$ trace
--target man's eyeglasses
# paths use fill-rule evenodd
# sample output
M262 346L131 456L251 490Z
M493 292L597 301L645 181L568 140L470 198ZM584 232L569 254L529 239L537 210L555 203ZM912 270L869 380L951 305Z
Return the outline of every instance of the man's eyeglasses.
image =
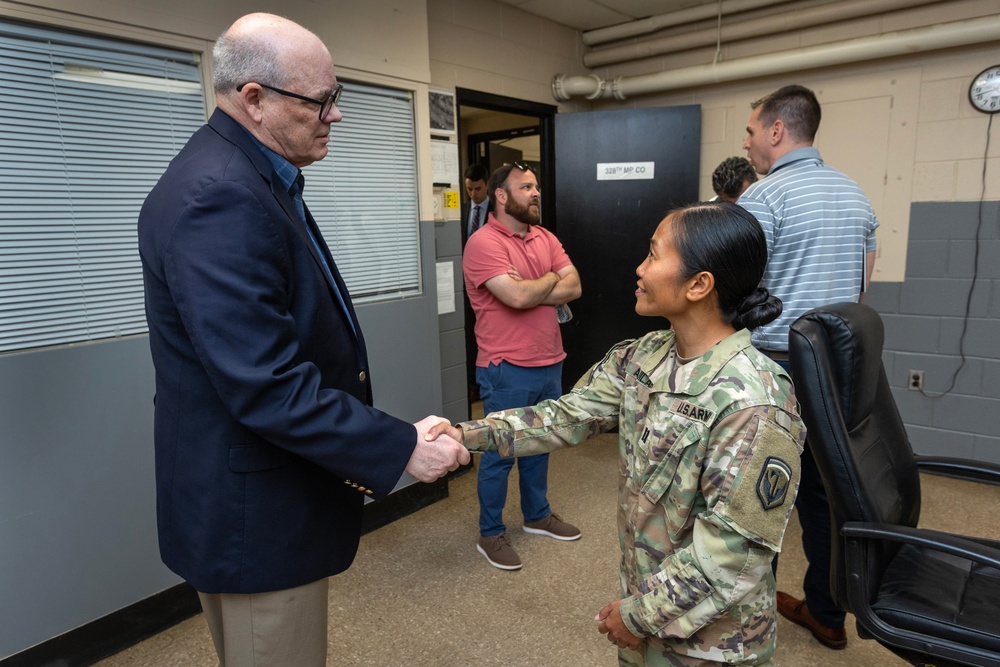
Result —
M318 100L271 86L265 84L257 83L262 87L277 93L281 95L298 99L316 104L320 106L319 116L319 120L323 120L334 106L339 102L343 89L343 84L338 83L329 97L324 100ZM247 84L242 84L236 87L237 92L241 92L243 87Z
M534 171L528 164L520 162L513 162L512 166L524 172Z

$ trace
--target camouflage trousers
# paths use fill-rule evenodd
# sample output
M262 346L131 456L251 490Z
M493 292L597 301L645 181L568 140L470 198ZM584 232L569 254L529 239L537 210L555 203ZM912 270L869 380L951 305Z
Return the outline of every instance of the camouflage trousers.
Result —
M716 667L727 663L699 659L672 653L664 653L653 650L647 651L645 654L627 649L620 648L618 652L619 667ZM758 664L754 667L778 667L772 659Z

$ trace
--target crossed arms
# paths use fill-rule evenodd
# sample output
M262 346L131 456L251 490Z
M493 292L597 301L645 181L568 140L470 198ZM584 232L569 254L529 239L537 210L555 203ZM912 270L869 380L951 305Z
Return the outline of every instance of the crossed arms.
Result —
M497 275L487 280L484 285L495 297L509 307L520 309L527 309L542 305L561 305L579 298L582 293L580 278L576 268L572 265L565 266L557 272L550 271L536 279L523 279L513 265L510 265L506 274Z

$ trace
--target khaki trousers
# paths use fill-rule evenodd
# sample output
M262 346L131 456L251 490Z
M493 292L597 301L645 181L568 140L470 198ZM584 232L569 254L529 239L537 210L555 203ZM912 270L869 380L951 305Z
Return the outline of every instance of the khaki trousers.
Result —
M250 594L207 594L199 592L202 608L222 667L325 667L327 651L328 602L329 586L328 579L324 579L295 588L271 592Z

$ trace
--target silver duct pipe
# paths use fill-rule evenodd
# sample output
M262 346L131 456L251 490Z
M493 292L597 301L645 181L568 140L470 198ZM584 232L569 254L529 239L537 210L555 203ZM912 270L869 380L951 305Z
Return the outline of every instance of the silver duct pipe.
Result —
M587 31L582 34L584 44L590 46L651 33L666 28L716 17L719 10L718 3L691 7L613 26ZM785 3L791 0L726 0L723 4L723 14L731 14Z
M1000 41L1000 16L990 16L888 33L828 44L730 61L628 77L617 77L609 82L594 76L555 76L552 85L553 96L560 101L569 100L571 94L582 95L592 99L613 97L622 100L632 96L831 66L974 44Z
M583 63L586 67L591 68L713 45L720 39L724 43L793 31L814 26L934 3L940 0L848 0L789 12L779 15L739 21L719 28L713 27L588 52L583 57Z

